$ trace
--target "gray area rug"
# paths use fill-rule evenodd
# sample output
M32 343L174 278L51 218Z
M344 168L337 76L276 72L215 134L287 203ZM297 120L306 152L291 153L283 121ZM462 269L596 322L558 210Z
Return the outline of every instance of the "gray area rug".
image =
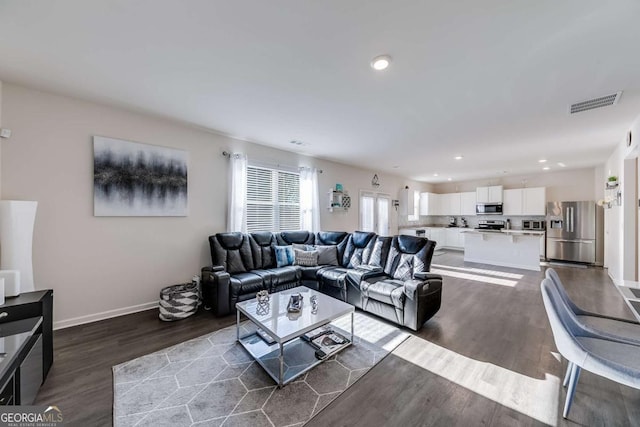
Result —
M113 367L114 389L114 427L137 426L301 426L333 400L409 336L406 332L363 313L356 312L354 345L348 347L281 389L236 341L235 325ZM331 323L346 331L350 330L350 316ZM246 322L242 325L245 330L251 326Z

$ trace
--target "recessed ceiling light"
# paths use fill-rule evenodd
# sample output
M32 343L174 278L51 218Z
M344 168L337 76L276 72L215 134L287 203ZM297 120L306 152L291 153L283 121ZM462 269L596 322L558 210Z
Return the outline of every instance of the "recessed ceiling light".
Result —
M548 169L549 171L550 167L546 166L542 168L544 169L543 170L547 171Z
M397 169L400 167L398 165L394 165L393 167L392 165L392 168Z
M463 156L462 155L458 155L454 157L455 160L459 160L463 159Z
M452 178L450 177L446 180L451 181L452 181Z
M433 176L436 177L440 175L438 173L434 173Z
M540 163L544 163L548 161L545 159L541 159L537 161Z
M370 64L372 68L378 71L381 71L386 69L389 65L391 61L391 57L387 55L381 55L376 57L372 60Z
M557 165L561 167L566 167L566 164L562 163L563 162L558 162Z

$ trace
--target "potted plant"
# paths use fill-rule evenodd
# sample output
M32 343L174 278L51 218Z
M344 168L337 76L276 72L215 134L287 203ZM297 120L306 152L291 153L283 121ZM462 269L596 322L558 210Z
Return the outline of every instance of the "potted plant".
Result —
M608 189L610 189L617 188L618 184L618 177L614 175L612 175L607 178L606 187Z

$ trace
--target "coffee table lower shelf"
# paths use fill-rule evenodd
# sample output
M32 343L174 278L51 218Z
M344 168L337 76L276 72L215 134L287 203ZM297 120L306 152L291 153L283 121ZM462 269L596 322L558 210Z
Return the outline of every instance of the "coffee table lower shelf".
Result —
M324 359L318 359L315 355L316 349L306 341L299 338L295 338L283 344L281 353L280 344L276 343L272 344L268 344L254 332L239 338L239 342L276 382L280 388L281 387L297 378L322 362L350 345L350 341L337 348ZM333 328L347 337L347 333L338 328Z

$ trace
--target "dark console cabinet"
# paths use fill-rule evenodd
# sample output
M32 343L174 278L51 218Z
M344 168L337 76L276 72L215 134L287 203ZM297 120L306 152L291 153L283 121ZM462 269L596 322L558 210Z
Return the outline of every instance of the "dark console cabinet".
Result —
M7 298L4 305L0 305L0 324L36 317L42 317L42 325L40 331L42 335L43 371L43 382L46 377L53 362L53 323L52 319L53 309L53 290L38 291L23 293L17 297Z
M0 306L0 353L4 353L0 360L0 405L26 405L33 404L40 386L44 382L53 362L53 337L52 324L53 290L46 290L24 293L17 297L7 299L5 304Z

